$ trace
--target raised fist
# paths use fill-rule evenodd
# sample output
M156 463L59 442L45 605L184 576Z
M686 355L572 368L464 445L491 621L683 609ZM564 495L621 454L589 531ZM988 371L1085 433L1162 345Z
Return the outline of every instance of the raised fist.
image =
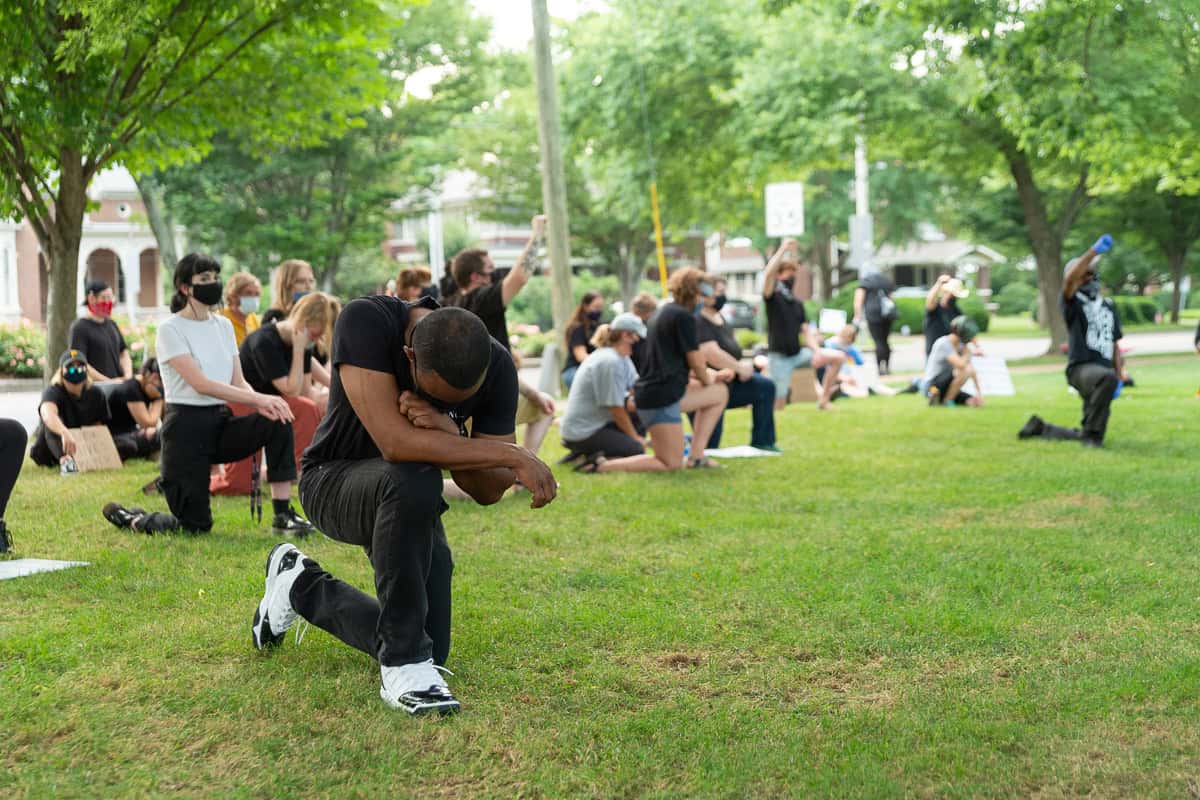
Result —
M1104 254L1111 250L1114 242L1110 234L1103 234L1091 248L1098 254Z

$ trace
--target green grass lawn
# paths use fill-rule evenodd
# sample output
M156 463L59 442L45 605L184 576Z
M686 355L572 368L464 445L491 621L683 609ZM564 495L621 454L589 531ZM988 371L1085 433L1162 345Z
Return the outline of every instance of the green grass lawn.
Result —
M245 499L216 499L217 532L203 537L146 537L115 530L99 516L105 499L139 500L149 464L114 475L66 478L27 465L9 509L19 555L88 560L93 566L0 583L0 796L37 798L133 796L389 797L1187 797L1200 779L1200 498L1197 469L1199 360L1137 365L1138 386L1116 403L1107 449L1096 453L1068 443L1018 442L1014 434L1031 412L1074 425L1080 410L1059 372L1016 376L1020 397L994 400L985 409L927 409L914 395L841 403L834 414L793 406L778 418L784 457L727 463L727 469L665 476L580 476L562 469L559 500L536 513L516 498L487 509L458 504L444 518L457 561L452 688L464 704L456 718L416 720L382 705L375 664L318 629L268 655L253 651L249 629L272 536L249 521ZM371 573L360 551L317 536L302 547L334 573L367 589ZM747 441L749 417L740 410L727 419L727 444Z

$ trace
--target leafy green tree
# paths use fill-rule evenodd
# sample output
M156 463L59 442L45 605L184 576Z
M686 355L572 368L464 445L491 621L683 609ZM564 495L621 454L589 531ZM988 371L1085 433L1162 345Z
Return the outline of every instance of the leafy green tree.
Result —
M101 168L123 162L135 175L199 157L218 130L242 131L254 144L269 146L285 141L313 143L345 126L349 115L376 103L383 87L375 61L374 31L382 28L383 10L376 0L281 0L269 3L247 0L185 3L168 0L121 3L104 0L0 1L0 27L6 32L0 58L0 214L19 214L29 220L49 261L48 346L52 355L65 347L67 329L74 316L80 242L89 182Z
M374 263L393 199L410 198L412 210L424 208L424 193L455 155L445 128L483 99L482 65L489 28L486 20L475 18L466 0L456 0L406 10L385 31L389 45L378 52L378 68L388 87L386 103L356 115L344 133L312 147L286 147L264 154L245 141L222 136L204 161L168 173L169 201L195 241L216 252L232 256L262 276L279 258L298 257L311 261L325 290L361 288L360 275L350 275L340 282L339 273L349 256L359 272ZM406 82L421 70L441 72L427 99L406 92Z

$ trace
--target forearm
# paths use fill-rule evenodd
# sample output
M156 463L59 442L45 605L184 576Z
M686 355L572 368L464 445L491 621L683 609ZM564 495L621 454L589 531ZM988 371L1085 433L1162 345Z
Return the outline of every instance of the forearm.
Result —
M257 406L259 394L248 387L242 388L212 380L207 378L197 384L191 384L193 389L200 394L218 399L228 403L238 403L250 406Z
M451 470L451 475L456 485L470 496L480 505L490 505L500 500L503 495L516 481L515 473L510 469L502 467L470 470Z
M854 303L853 318L857 320L862 318L865 293L865 290L860 288L855 290Z
M739 362L724 350L717 346L709 347L710 341L700 347L707 364L716 370L727 369L737 370Z
M46 430L61 437L67 431L67 427L63 422L55 409L49 410L41 410L39 414Z
M617 427L628 436L636 441L640 441L641 438L634 427L631 419L625 408L621 406L612 406L609 410Z
M702 385L707 386L712 384L713 380L708 371L706 362L704 357L699 350L688 351L686 357L688 365L692 373Z
M1063 288L1064 297L1072 298L1083 283L1083 276L1087 274L1097 254L1094 250L1090 249L1082 255L1071 269L1064 275Z
M132 360L128 350L123 350L120 355L120 365L124 379L128 380L133 377L133 373Z
M389 427L382 441L376 441L385 460L396 462L408 462L425 463L453 472L467 472L500 468L510 469L520 463L522 449L514 443L490 439L468 438L442 431L413 427L407 424L398 424Z
M294 347L289 372L287 378L287 390L283 393L289 396L299 396L302 392L305 376L303 368L304 364L304 349L299 347Z

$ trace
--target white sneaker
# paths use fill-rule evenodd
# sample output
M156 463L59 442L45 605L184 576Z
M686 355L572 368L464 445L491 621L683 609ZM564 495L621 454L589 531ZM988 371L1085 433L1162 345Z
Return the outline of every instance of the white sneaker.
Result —
M252 624L254 646L259 649L279 644L298 616L290 601L290 591L295 581L304 570L307 557L292 544L285 542L275 546L269 554L266 565L265 592L255 612Z
M460 704L451 693L440 673L449 671L435 665L430 658L426 661L398 666L381 666L382 683L379 696L391 707L404 710L413 715L420 715L432 712L450 714L459 711Z

